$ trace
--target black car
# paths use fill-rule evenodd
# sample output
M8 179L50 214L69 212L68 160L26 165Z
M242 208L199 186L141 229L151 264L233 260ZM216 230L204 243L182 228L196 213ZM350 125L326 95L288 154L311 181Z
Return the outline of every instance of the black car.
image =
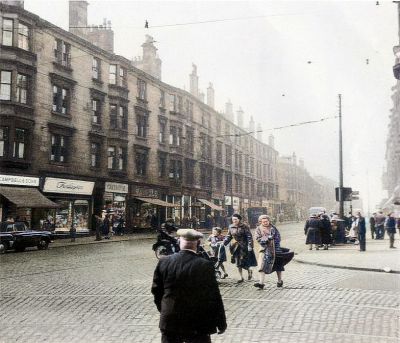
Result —
M13 249L17 251L24 251L26 247L33 247L37 246L38 250L43 250L47 249L49 244L51 241L52 234L48 231L36 231L29 228L25 222L0 222L0 253L4 252L7 250Z

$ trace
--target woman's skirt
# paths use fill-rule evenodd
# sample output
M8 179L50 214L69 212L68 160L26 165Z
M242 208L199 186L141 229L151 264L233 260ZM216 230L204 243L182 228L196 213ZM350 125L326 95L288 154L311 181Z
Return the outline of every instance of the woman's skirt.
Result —
M321 241L320 229L319 228L315 228L309 227L311 228L308 228L306 239L306 244L315 244L319 245L322 244Z
M330 230L323 228L325 229L321 229L320 233L321 237L321 243L324 244L331 244L332 242L332 240Z
M259 271L264 273L269 274L273 272L281 272L285 270L284 267L287 264L292 260L294 256L294 252L291 252L290 249L284 248L279 248L275 253L275 257L272 269L269 267L267 263L262 263L262 259L266 258L264 253L260 253L259 260L262 267Z
M235 265L239 268L248 269L251 267L257 266L257 260L255 256L254 251L249 251L246 249L239 246L238 246L232 255L232 259L231 262L237 264Z

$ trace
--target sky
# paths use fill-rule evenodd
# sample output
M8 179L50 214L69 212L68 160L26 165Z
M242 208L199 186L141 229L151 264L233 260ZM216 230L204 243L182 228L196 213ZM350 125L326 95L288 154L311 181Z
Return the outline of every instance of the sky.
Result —
M393 76L392 68L394 64L393 46L399 43L397 8L391 1L355 1L142 1L89 1L88 24L102 24L104 17L111 21L115 36L115 53L131 59L142 54L141 46L147 33L153 36L162 64L162 80L174 86L188 90L192 63L197 65L200 89L205 93L210 81L215 89L215 108L222 112L229 98L233 104L235 113L241 106L248 121L251 115L256 122L262 124L265 143L271 133L275 138L275 147L283 157L295 152L298 159L302 158L310 175L322 175L335 180L339 179L338 120L338 94L342 96L344 177L344 185L359 191L364 201L364 210L372 210L386 194L382 189L382 174L385 169L385 152L390 110L393 106L391 98L396 81ZM68 0L47 1L25 0L26 9L63 28L68 30ZM316 121L328 117L332 118L316 123L281 129L274 128L310 121ZM150 28L143 28L147 19Z

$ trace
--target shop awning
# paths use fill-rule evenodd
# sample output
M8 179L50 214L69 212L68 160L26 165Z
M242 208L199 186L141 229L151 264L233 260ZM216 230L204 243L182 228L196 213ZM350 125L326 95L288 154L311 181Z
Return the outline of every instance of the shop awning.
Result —
M143 201L143 202L152 204L163 207L180 207L180 205L175 204L171 203L155 198L144 198L136 197L136 199Z
M40 193L38 189L34 188L10 187L0 186L0 194L6 198L20 208L56 208L60 207L59 205L50 200L41 193Z
M224 210L223 207L220 206L215 204L214 203L204 199L198 199L199 201L213 209L218 211L222 211Z

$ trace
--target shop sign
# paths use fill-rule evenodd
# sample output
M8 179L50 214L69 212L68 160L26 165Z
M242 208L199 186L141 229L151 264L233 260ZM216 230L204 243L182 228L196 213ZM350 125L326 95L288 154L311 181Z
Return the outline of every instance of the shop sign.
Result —
M12 175L1 175L0 173L0 184L11 185L18 185L34 187L38 187L39 185L39 178L33 177L16 176Z
M132 195L132 196L143 197L148 197L160 199L160 194L158 190L155 189L138 186L134 187L133 186Z
M113 193L126 194L128 193L128 184L117 183L111 182L105 182L105 192Z
M43 189L44 192L58 193L71 194L88 195L92 195L93 190L94 186L94 182L66 179L54 178L46 177L45 182Z

